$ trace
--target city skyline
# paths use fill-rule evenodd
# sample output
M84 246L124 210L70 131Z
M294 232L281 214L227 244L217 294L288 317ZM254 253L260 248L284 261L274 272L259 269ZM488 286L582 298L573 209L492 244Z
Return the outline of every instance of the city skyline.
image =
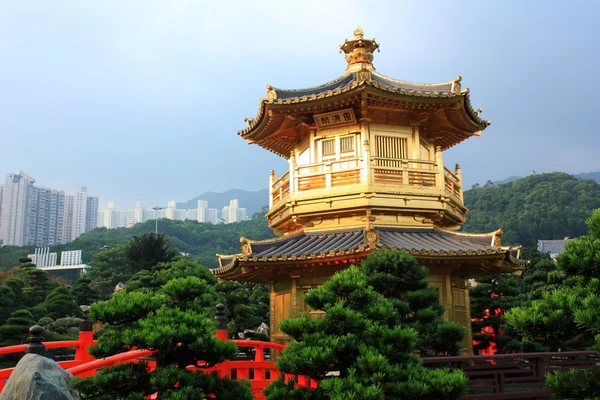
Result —
M595 73L600 67L594 36L586 31L600 10L600 2L580 2L572 6L556 1L545 2L542 13L538 2L464 2L459 16L455 4L441 1L423 2L375 1L367 11L359 2L261 2L255 3L190 1L77 2L70 0L34 4L26 0L4 4L0 13L0 50L5 56L0 71L0 120L2 124L1 148L11 149L0 158L0 170L9 171L17 167L31 173L50 187L72 187L72 183L86 185L102 195L101 208L109 201L132 205L139 197L151 204L165 204L164 192L174 199L189 199L207 190L222 191L231 188L258 190L267 186L271 167L279 175L288 168L284 159L243 143L235 133L245 127L244 118L255 118L257 100L266 96L266 83L281 88L310 87L342 75L346 63L337 48L360 25L368 38L376 37L382 52L375 55L374 65L378 72L413 82L441 82L463 76L463 88L474 87L473 103L483 108L482 118L493 120L482 136L443 154L448 164L459 163L463 167L465 187L516 175L557 170L572 173L599 170L594 152L598 143L593 110L600 108ZM312 20L310 29L290 29L287 21L291 11L298 20ZM561 97L560 111L555 112L559 90L577 92L577 96ZM532 101L524 103L520 93L529 93ZM564 136L576 132L578 140L564 140Z
M72 195L60 190L35 185L36 181L33 177L19 170L14 173L6 174L4 184L0 184L0 245L28 246L50 246L69 243L81 235L97 226L98 208L98 197L88 196L87 187L76 187Z
M221 211L216 208L208 208L209 202L205 200L197 200L197 207L193 209L183 209L177 208L177 202L173 200L168 202L166 207L147 207L146 203L137 201L134 209L118 209L115 203L111 202L105 208L98 212L98 218L97 227L104 227L108 229L114 229L122 227L131 227L136 224L158 219L166 218L172 220L194 220L201 223L205 222L209 222L213 224L241 222L249 219L246 208L240 207L238 199L233 199L229 201L229 205L222 207Z

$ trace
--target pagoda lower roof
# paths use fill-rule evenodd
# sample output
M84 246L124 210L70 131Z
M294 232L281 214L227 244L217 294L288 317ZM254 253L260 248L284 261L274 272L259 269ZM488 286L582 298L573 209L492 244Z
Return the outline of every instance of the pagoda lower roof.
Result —
M511 256L510 248L494 245L498 232L482 234L467 234L435 229L379 228L369 231L359 228L346 230L300 233L285 237L261 241L252 241L241 238L243 253L228 256L217 255L220 267L213 270L213 274L218 277L229 277L235 279L235 271L242 265L264 265L297 262L321 261L354 255L362 257L377 249L389 248L407 252L417 258L450 259L479 259L492 258L504 261L503 266L494 272L513 272L526 263ZM376 240L368 239L368 232L375 232Z

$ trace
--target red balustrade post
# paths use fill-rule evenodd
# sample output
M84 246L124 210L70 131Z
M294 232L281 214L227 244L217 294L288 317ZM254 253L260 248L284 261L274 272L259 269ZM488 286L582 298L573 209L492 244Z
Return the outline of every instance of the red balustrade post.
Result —
M82 321L80 323L80 329L78 341L78 345L76 349L74 359L77 363L79 365L95 360L95 357L94 357L88 353L89 347L93 345L93 321L89 317L89 309L84 309ZM93 371L89 371L81 374L80 377L91 376L95 376L95 370Z

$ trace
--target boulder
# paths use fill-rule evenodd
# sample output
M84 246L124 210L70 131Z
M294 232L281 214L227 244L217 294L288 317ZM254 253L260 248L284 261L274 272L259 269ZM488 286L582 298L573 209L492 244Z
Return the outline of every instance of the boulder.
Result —
M0 400L69 400L78 399L78 395L76 391L71 388L69 384L73 376L62 368L54 361L48 358L35 354L26 354L19 362L8 380L6 385L0 394Z

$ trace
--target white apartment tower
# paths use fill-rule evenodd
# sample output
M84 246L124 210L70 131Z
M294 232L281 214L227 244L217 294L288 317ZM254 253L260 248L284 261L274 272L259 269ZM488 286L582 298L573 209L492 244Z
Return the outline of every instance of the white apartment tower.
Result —
M2 184L0 184L0 247L2 244L2 199L4 191L4 185Z
M86 228L87 210L87 187L79 187L75 189L74 196L73 210L72 233L72 240L74 240L78 237L85 232Z
M99 201L98 197L87 197L86 212L86 217L85 232L95 229L98 225L98 215Z
M62 243L69 243L73 240L72 233L73 218L74 196L72 195L66 195L64 203L64 219L63 236Z
M5 183L0 192L0 245L12 245L19 246L32 245L42 247L68 243L84 232L95 227L97 219L98 198L88 197L86 188L78 188L73 196L66 196L64 191L34 186L35 180L21 171L11 174L7 174ZM93 226L85 226L88 220Z
M37 187L33 185L28 201L27 217L25 229L26 245L41 246L52 246L63 243L65 225L64 224L64 211L65 195L63 191Z
M33 189L34 179L20 170L15 173L7 174L2 196L2 213L0 219L2 222L2 227L0 233L0 241L5 245L22 246L26 244L26 233L27 215L30 193Z
M208 207L208 201L200 200L198 200L197 205L197 221L200 222L206 222L206 215Z

